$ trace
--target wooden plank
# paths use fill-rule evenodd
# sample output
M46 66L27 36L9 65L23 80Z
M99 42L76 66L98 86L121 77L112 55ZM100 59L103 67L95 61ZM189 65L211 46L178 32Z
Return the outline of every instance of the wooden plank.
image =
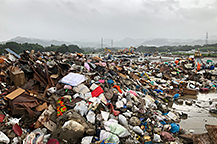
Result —
M19 88L17 89L6 96L6 98L10 99L11 100L12 100L24 92L25 92L25 90L21 88Z

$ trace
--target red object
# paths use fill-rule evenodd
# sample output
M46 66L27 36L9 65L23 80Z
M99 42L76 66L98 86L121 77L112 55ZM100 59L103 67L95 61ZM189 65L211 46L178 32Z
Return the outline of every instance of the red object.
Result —
M5 117L5 115L4 114L0 114L0 122L4 122L3 121Z
M122 92L120 88L120 86L114 85L113 88L116 88L122 95Z
M22 130L18 124L15 124L15 126L14 124L12 128L15 133L20 137L22 134Z
M102 93L104 92L102 88L100 86L98 87L94 90L91 92L92 96L93 97L97 97Z
M59 144L58 140L52 138L50 139L49 140L46 144Z
M111 113L115 115L113 116L118 116L120 113L120 111L118 111L114 110L114 106L110 103L107 104L111 110Z

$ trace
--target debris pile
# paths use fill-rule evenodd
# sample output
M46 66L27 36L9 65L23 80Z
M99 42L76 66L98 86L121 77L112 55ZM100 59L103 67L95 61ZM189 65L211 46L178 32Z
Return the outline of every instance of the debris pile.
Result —
M0 61L1 73L0 78L1 82L0 101L0 142L17 144L20 143L28 144L45 143L49 144L68 143L78 143L87 144L94 143L98 144L109 143L120 143L124 144L137 143L181 143L183 139L183 134L189 134L179 124L182 118L186 116L184 113L178 113L167 105L170 102L176 101L180 103L179 97L186 94L195 95L200 91L208 91L216 88L215 71L210 72L205 69L201 70L199 64L195 64L196 60L190 59L181 59L171 62L152 62L145 60L140 62L136 59L127 60L120 58L113 60L107 59L103 59L97 56L74 53L63 54L58 52L46 52L42 53L33 51L29 52L28 51L18 55L9 54L11 57L1 56ZM182 138L178 137L182 134Z

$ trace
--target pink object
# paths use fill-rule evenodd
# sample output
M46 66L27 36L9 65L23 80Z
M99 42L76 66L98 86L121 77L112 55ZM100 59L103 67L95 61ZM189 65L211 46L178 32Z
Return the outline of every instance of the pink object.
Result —
M88 63L86 62L85 61L84 66L88 71L90 71L90 67Z
M131 91L127 91L133 94L135 96L137 96L137 93L135 91L129 90Z
M100 83L104 83L106 81L104 80L99 80Z
M95 63L95 65L99 65L105 67L107 65L105 64L107 63L103 62L100 61L99 63Z
M114 106L110 103L107 104L110 109L111 109L111 113L115 115L113 116L118 116L120 113L120 111L116 111L114 108Z
M64 89L70 89L71 91L72 87L73 86L68 85L64 85Z
M161 139L168 141L174 141L175 139L174 138L170 133L166 132L162 132L160 135L164 138Z
M105 62L101 62L100 60L100 65L105 67L106 65L106 63Z

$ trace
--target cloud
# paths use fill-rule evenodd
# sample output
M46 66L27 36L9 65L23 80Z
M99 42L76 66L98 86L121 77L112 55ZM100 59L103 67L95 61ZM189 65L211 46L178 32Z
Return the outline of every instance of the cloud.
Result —
M85 39L88 40L100 40L101 37L108 38L112 38L118 40L128 37L137 38L153 38L157 37L176 38L197 38L209 31L215 35L217 32L216 26L217 18L217 2L213 0L132 0L56 0L0 0L0 15L1 19L0 26L0 40L5 40L19 35L22 36L70 41Z

